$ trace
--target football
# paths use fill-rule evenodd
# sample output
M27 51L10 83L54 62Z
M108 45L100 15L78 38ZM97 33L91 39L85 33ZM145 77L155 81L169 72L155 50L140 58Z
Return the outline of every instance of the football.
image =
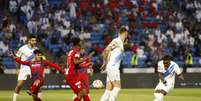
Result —
M98 80L94 80L92 86L93 84L93 88L103 88L104 86L102 82L103 81L96 79Z

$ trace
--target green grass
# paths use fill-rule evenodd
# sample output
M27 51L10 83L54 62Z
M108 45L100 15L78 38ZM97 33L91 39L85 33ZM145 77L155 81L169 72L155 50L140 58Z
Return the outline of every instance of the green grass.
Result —
M190 88L180 89L177 88L172 91L166 96L164 97L165 101L201 101L201 88L197 88L191 89ZM116 101L153 101L153 89L122 89ZM43 101L72 101L73 92L69 89L66 90L43 90ZM0 91L0 101L11 101L13 92L11 91ZM92 97L92 101L99 101L100 98L104 91L103 89L95 89L91 90ZM23 91L20 94L19 98L18 96L18 101L32 101L32 98L29 96Z

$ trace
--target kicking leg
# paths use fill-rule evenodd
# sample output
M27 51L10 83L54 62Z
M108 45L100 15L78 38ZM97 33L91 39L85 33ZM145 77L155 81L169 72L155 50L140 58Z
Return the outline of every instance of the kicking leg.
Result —
M162 90L156 90L154 93L155 98L154 101L163 101L164 94L165 95L168 93L166 91Z
M111 91L113 87L111 82L109 80L106 85L106 89L100 100L101 101L107 101L109 99Z
M116 97L117 97L119 92L121 88L121 84L119 80L114 80L116 81L112 81L113 88L110 94L109 101L115 101Z

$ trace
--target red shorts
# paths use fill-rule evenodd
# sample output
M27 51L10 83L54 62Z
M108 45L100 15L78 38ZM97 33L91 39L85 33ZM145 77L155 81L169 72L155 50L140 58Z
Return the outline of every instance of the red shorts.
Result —
M33 94L37 94L39 91L41 87L44 83L44 80L42 79L37 79L31 83L30 90L32 93ZM35 81L36 83L36 80L40 80L40 82L36 85Z
M86 89L86 87L84 83L79 76L71 77L71 78L67 76L66 79L67 82L71 88L74 92L75 93L77 94L84 89Z
M86 73L82 73L81 75L80 73L80 78L86 88L86 89L89 93L89 87L90 89L88 79L88 74Z

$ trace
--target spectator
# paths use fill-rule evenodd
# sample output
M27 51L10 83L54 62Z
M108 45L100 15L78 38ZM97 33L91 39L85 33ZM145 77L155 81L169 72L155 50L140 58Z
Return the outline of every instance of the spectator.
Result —
M5 41L0 41L0 56L5 56L6 52L8 52L8 43L7 45Z
M31 19L34 13L34 11L31 7L31 6L27 4L23 4L25 5L21 6L21 8L20 8L22 12L26 15L26 19L29 20Z
M36 34L38 30L38 26L36 21L32 18L32 19L28 21L27 26L28 30L30 34Z
M69 4L68 5L70 9L70 17L72 18L76 18L76 9L77 5L75 1L74 0L70 0Z
M131 57L131 62L130 62L132 66L133 67L137 67L138 65L138 58L137 54L133 52L132 59Z
M16 13L18 9L18 5L16 0L10 0L9 3L9 9L12 14Z

